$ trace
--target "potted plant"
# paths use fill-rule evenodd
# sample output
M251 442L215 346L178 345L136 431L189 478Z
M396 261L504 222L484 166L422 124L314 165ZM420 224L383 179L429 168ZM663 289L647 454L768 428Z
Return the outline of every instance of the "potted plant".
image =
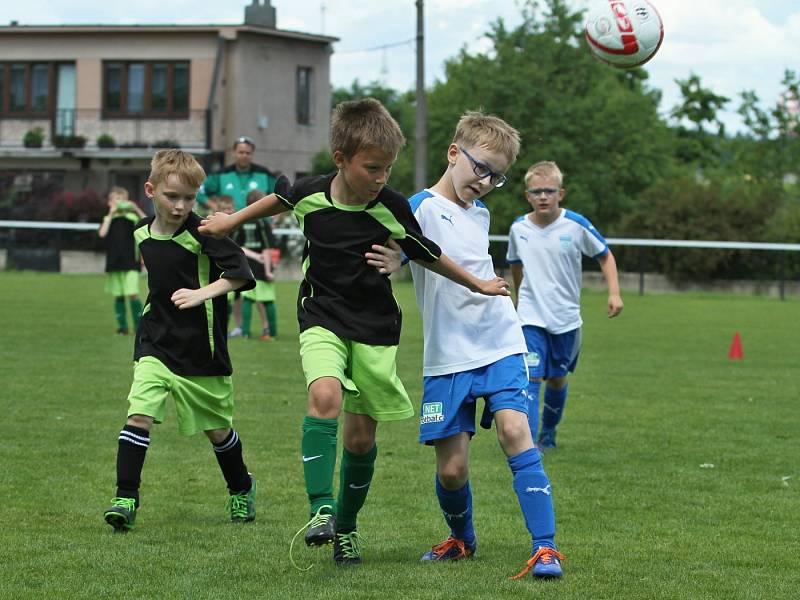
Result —
M170 139L162 139L154 142L152 145L153 148L173 148L177 149L181 147L178 141Z
M96 140L96 145L100 148L115 148L117 144L113 136L104 133L99 136Z
M83 148L87 141L85 137L78 135L57 135L53 137L53 146L60 148Z
M27 148L41 148L45 137L43 129L40 127L36 127L26 132L23 138L23 145Z

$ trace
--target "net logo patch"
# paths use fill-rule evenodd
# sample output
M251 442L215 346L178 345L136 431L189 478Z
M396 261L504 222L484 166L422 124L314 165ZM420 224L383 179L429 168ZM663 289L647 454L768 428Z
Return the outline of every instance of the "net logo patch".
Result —
M422 404L422 414L420 418L420 424L422 425L435 422L444 422L443 405L441 402L431 402Z

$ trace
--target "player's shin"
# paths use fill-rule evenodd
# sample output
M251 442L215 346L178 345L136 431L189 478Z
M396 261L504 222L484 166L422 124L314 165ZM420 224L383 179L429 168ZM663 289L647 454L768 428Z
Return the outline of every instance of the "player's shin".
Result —
M531 448L507 459L513 475L513 487L519 501L526 525L531 535L534 550L541 546L555 548L554 538L555 534L555 521L552 497L552 489L548 478L543 469L539 453L536 448Z
M318 509L324 505L335 506L333 495L333 480L336 458L336 443L338 424L337 419L326 419L305 415L302 428L303 432L301 444L303 467L311 515L315 514Z
M337 531L348 532L356 528L357 515L365 502L374 472L374 467L377 454L377 446L373 446L371 450L362 455L353 454L344 448L342 454L342 460L340 474L340 482L337 505Z

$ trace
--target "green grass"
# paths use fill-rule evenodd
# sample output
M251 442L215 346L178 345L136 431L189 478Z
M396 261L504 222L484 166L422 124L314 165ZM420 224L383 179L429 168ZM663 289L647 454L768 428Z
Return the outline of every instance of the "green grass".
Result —
M280 339L271 343L237 340L231 343L237 393L237 428L243 440L246 462L259 481L258 520L250 526L233 526L226 522L224 484L205 436L179 437L173 413L154 432L143 476L142 502L135 533L113 536L101 515L113 493L117 434L123 423L132 370L132 337L116 337L111 300L102 294L102 277L3 272L0 276L0 405L3 417L0 480L0 598L200 597L327 598L515 598L537 596L550 599L797 598L800 475L798 471L800 304L761 298L701 294L626 296L626 311L616 321L604 318L604 296L588 292L584 299L584 347L559 436L559 448L544 460L554 488L560 549L567 555L564 579L558 582L508 581L528 556L529 542L510 483L510 474L493 433L481 432L472 443L472 473L480 547L475 561L441 565L419 564L418 557L446 534L433 492L433 451L416 443L416 420L381 426L375 483L359 522L367 544L364 567L337 571L327 551L299 550L299 560L317 563L308 573L296 572L287 559L289 541L307 514L299 452L299 433L306 400L299 360L294 311L295 284L279 284ZM397 295L407 312L398 370L417 406L421 388L421 330L410 284L396 285ZM729 361L725 356L735 330L742 332L745 360Z

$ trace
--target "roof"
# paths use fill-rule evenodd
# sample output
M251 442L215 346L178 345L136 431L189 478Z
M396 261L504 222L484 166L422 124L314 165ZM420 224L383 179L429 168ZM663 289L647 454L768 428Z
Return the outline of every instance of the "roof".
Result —
M234 37L240 33L249 33L317 43L328 44L336 42L340 39L336 37L251 25L199 24L183 24L113 25L91 24L49 25L17 25L0 26L0 36L12 34L56 34L95 33L99 34L108 33L177 33L217 33L226 37Z

